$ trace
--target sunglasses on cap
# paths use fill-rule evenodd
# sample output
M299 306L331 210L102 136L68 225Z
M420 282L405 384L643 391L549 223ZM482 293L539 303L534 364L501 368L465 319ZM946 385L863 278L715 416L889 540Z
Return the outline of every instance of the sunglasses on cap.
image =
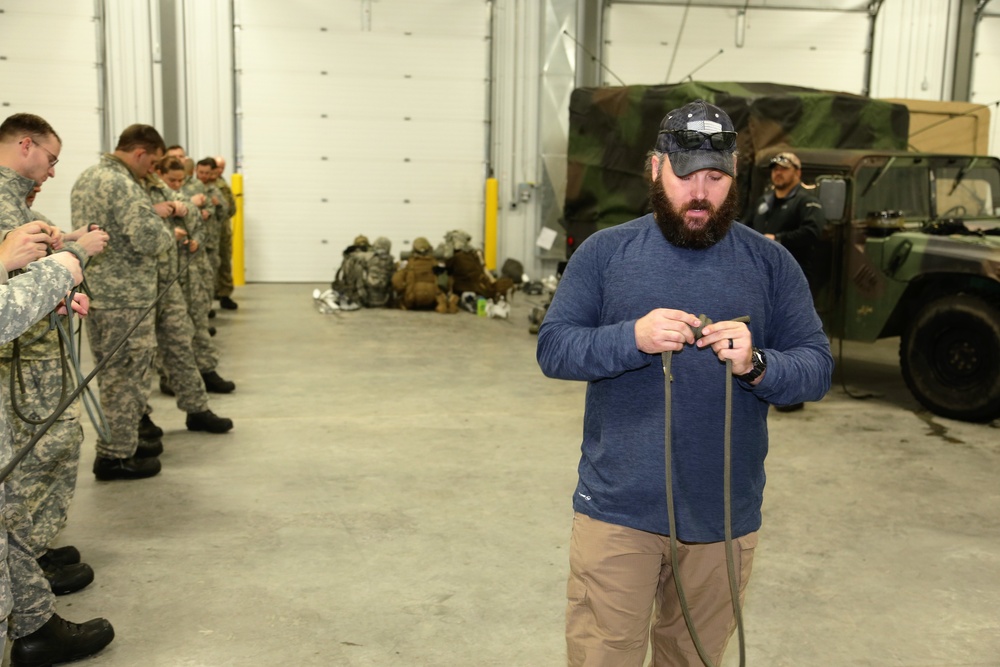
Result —
M684 150L693 150L699 148L708 140L713 150L731 150L735 146L737 133L733 131L724 131L713 133L706 133L694 130L664 130L659 133L673 136L678 145Z

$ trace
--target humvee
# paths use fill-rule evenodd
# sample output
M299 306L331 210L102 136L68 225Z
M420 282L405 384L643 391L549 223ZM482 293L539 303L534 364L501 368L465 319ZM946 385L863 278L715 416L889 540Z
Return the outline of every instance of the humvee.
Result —
M899 358L903 378L916 399L933 413L962 421L988 421L1000 417L1000 160L992 157L887 151L798 149L796 153L803 162L803 182L814 183L828 221L823 255L828 263L822 284L813 286L816 307L830 336L844 340L868 342L900 336ZM760 152L756 169L766 172L772 151Z
M568 256L590 233L648 213L648 178L642 169L664 113L700 97L725 109L740 134L738 179L744 210L750 210L769 183L769 159L782 150L793 150L803 162L803 182L814 186L830 222L823 243L825 265L820 284L812 284L817 311L832 338L870 342L899 335L901 375L918 401L934 413L959 420L984 421L1000 418L1000 161L991 157L908 152L909 113L904 105L842 93L764 83L687 83L674 85L576 89L571 96L566 195L563 214Z

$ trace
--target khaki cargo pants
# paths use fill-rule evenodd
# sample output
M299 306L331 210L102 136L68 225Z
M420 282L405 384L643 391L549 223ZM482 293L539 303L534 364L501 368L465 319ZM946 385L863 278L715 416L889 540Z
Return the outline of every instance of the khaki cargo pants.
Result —
M574 517L570 551L571 572L567 588L566 630L568 663L569 667L640 667L645 659L649 638L653 643L652 667L702 667L678 603L670 560L669 537L606 523L576 512ZM677 548L682 583L694 625L702 645L714 664L719 665L727 643L735 628L724 543L691 544L680 542ZM734 539L734 556L742 608L746 585L750 576L757 536L756 532Z

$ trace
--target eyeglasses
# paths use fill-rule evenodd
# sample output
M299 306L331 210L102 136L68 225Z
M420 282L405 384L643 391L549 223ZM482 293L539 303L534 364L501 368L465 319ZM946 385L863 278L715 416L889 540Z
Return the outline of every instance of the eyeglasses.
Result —
M724 131L713 133L708 133L692 130L664 130L659 133L671 135L682 149L691 150L700 148L706 141L710 142L711 148L715 150L730 150L735 146L737 133L733 131Z
M36 146L42 149L48 156L49 168L53 168L59 163L59 158L37 141L32 138L32 145ZM23 139L21 143L23 143Z

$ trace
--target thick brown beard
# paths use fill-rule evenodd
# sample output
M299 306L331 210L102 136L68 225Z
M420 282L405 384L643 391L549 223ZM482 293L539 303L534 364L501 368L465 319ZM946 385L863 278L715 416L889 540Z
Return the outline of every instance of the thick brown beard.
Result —
M658 226L665 239L674 246L691 249L706 249L717 243L725 237L732 225L738 204L737 186L734 182L721 206L717 209L706 200L693 200L688 202L679 210L671 203L659 178L654 178L651 182L649 195L651 207ZM683 215L692 208L706 208L709 212L709 218L705 226L699 229L690 229L685 223Z

